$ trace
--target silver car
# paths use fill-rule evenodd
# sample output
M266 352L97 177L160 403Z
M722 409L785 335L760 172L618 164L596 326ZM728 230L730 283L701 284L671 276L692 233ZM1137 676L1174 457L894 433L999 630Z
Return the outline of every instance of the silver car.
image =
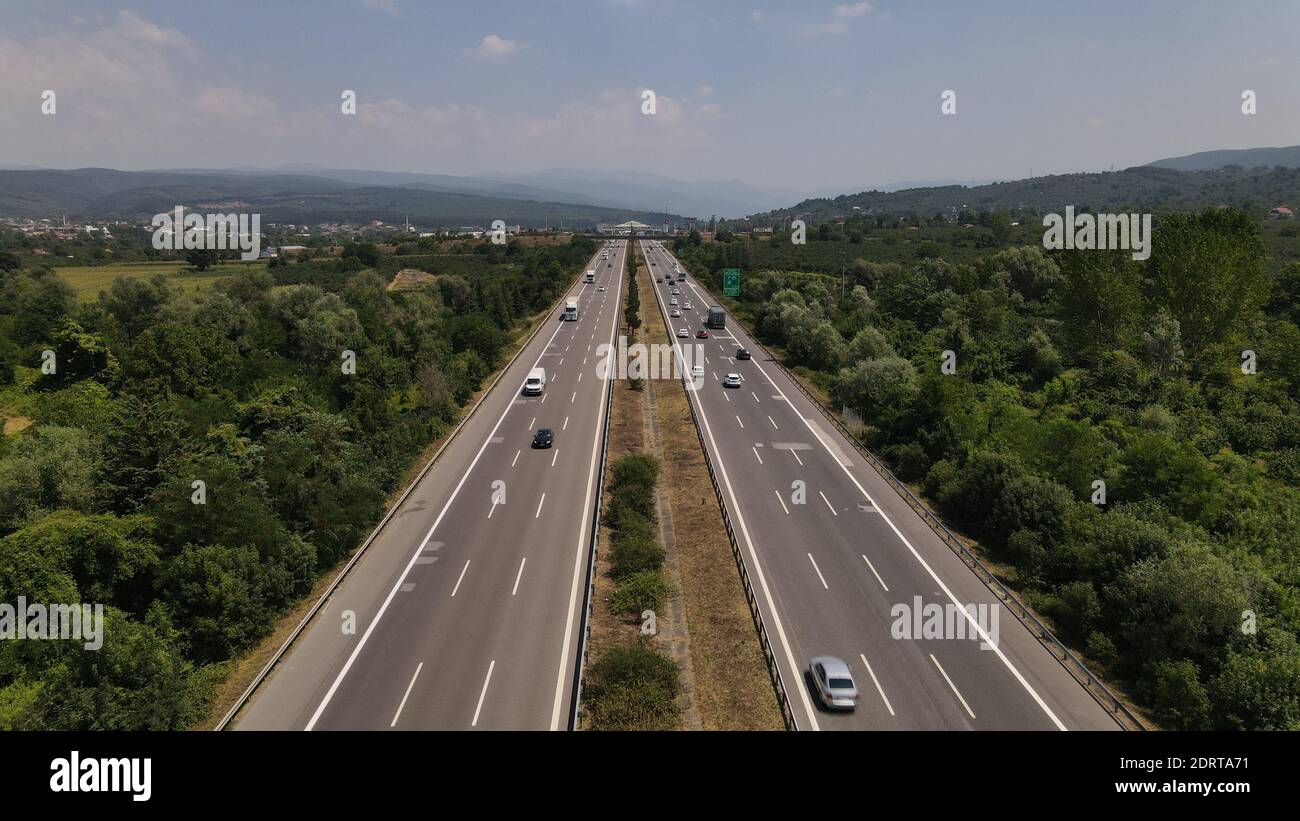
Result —
M809 666L809 670L817 695L823 706L829 709L854 709L859 694L848 665L841 659L828 656L820 656L812 659Z

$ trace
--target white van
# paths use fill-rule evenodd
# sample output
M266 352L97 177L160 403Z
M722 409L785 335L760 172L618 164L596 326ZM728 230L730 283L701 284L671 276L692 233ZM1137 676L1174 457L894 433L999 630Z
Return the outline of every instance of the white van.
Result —
M543 368L538 367L532 369L529 373L524 384L523 395L540 395L544 391L546 376Z

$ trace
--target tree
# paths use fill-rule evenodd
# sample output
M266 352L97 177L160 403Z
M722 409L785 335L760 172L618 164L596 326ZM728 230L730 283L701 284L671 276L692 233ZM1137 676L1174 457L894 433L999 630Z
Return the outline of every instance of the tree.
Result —
M995 241L1000 245L1005 245L1010 237L1012 230L1012 223L1010 215L1007 211L1001 210L991 213L989 220L989 226L992 231Z
M1166 308L1179 323L1185 348L1194 362L1209 352L1210 348L1243 334L1244 325L1268 299L1269 282L1262 265L1264 255L1257 222L1249 215L1236 209L1211 209L1195 214L1174 213L1164 216L1155 228L1151 256L1146 265L1151 297L1156 305Z

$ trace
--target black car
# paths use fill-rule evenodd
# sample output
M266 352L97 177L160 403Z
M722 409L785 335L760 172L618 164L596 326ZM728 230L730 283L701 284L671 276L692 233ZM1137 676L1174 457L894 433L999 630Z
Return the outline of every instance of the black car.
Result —
M550 448L553 444L553 430L546 428L539 428L535 433L532 443L532 448Z
M735 357L738 360L750 360L751 356L750 352L745 348L742 347L737 349Z

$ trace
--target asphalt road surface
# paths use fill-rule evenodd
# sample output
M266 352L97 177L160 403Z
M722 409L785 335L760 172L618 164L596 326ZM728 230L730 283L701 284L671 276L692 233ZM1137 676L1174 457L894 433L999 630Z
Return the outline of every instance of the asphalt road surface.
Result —
M533 339L436 464L422 480L239 716L236 729L564 729L568 726L575 661L579 651L599 455L608 383L595 378L598 345L615 342L623 290L624 240L603 259L604 244L587 267L596 269L595 284L577 283L570 291L580 299L579 321L560 321L559 312ZM543 395L525 398L520 390L532 367L545 368L547 381ZM534 430L553 428L555 445L549 449L530 448Z
M690 395L700 417L704 439L713 459L799 729L943 729L1031 730L1120 729L1107 712L1031 635L772 362L764 362L749 336L728 315L725 330L710 330L710 339L695 339L715 301L688 273L688 281L656 283L657 302L677 344L695 347L704 374ZM830 712L820 706L805 675L810 658L823 654L847 661L861 696L854 712ZM677 262L659 242L644 241L655 276L667 278ZM940 607L939 634L925 632L928 605ZM729 372L743 377L740 388L723 388L722 381ZM755 353L752 361L734 359L738 346ZM687 329L688 338L677 338L677 329Z

